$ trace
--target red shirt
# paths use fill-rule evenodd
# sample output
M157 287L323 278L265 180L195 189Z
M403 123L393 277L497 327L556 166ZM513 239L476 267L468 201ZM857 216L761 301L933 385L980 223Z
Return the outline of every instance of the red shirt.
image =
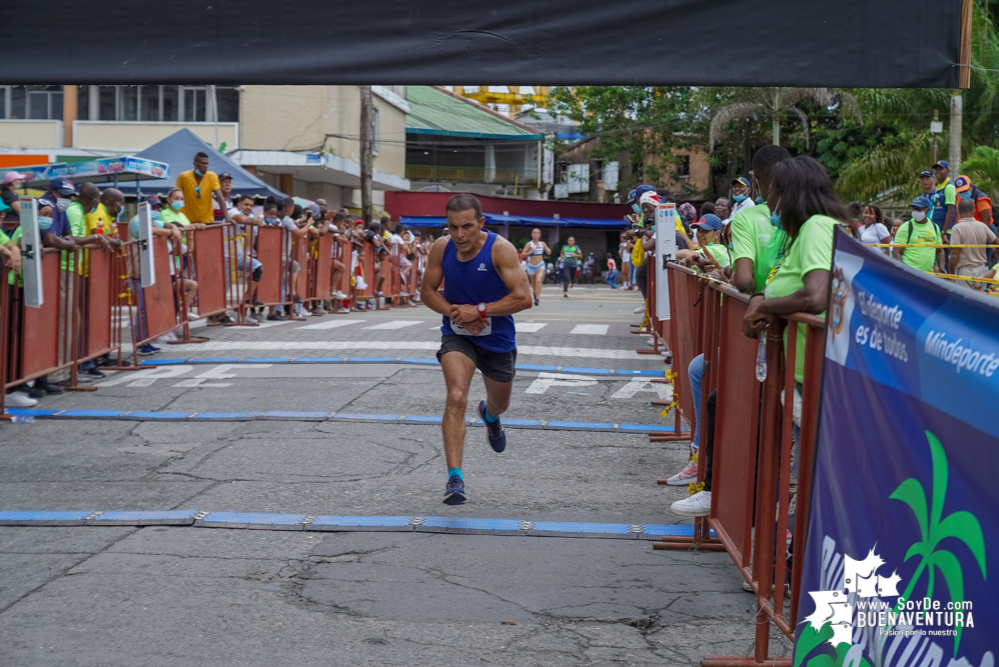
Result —
M607 260L607 265L608 271L612 271L617 270L615 259L609 258Z

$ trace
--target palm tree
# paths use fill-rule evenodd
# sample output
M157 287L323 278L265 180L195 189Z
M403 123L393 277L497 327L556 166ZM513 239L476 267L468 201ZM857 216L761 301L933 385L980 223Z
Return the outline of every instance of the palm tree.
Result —
M936 549L940 541L951 537L961 541L973 555L981 570L982 576L986 578L985 544L981 527L976 517L969 512L961 511L942 517L943 507L947 488L949 471L945 452L939 440L931 433L927 431L932 463L932 478L931 503L928 514L925 492L921 484L913 477L906 480L888 497L906 503L914 512L920 531L920 540L912 545L905 555L905 562L916 555L920 557L919 565L900 599L909 600L924 570L928 570L928 584L925 597L932 598L935 582L935 573L938 569L945 581L952 602L964 602L963 574L960 563L951 551ZM956 658L963 627L958 627L953 653Z
M878 201L889 198L907 203L915 196L922 193L918 178L918 173L932 163L931 156L932 135L928 130L914 135L906 133L885 138L882 142L848 163L840 170L836 185L838 191L845 201L854 200L865 202Z
M994 200L999 194L999 150L985 145L976 147L962 164L962 172L971 178L972 182L982 191L988 193Z
M729 121L740 118L770 118L772 125L772 143L780 146L780 123L789 113L797 116L802 126L807 147L809 134L809 119L807 114L796 105L808 99L821 107L831 107L838 99L840 106L840 112L852 116L858 123L862 121L859 105L853 95L844 91L836 91L826 88L757 88L747 89L747 98L722 107L712 118L709 131L709 147L712 151L722 128Z

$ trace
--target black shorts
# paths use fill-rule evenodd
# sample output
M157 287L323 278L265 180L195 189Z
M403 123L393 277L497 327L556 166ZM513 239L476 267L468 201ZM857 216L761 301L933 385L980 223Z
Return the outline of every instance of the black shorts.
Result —
M476 345L465 336L450 333L442 335L441 347L437 354L438 361L442 361L442 356L449 352L460 352L472 360L485 377L497 382L510 382L514 379L516 371L515 367L517 355L517 349L507 352L496 352L485 349Z

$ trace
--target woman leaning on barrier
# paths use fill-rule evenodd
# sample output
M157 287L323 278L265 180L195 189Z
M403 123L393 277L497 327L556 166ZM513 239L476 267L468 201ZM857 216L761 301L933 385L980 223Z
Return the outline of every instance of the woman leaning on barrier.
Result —
M774 164L767 203L772 212L771 221L787 233L786 239L777 251L777 261L767 280L764 291L752 296L744 318L743 331L748 337L757 338L764 329L774 321L774 316L803 312L822 316L826 308L827 287L831 265L834 234L838 226L851 222L849 211L837 200L833 186L823 166L813 158L800 156ZM797 383L802 383L805 355L805 327L798 327L795 378ZM785 349L787 344L785 329Z

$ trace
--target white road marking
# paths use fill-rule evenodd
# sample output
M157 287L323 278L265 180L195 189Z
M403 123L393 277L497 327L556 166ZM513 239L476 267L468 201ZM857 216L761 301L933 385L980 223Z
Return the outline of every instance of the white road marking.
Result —
M597 380L590 376L541 372L538 377L527 389L525 393L530 394L544 394L550 388L554 386L561 386L578 387L589 386L597 384Z
M570 333L575 334L602 335L606 335L610 325L602 324L577 324Z
M373 326L363 327L367 330L396 330L401 329L418 324L426 321L418 320L398 320L394 321L384 322Z
M515 322L515 328L517 333L533 333L537 332L548 325L546 323L526 322Z
M658 395L660 400L669 401L674 397L671 385L660 383L652 383L649 379L633 378L623 387L610 396L614 399L632 399L636 393L645 392L652 392Z
M201 344L179 345L170 346L171 352L225 352L238 350L255 351L285 352L292 356L306 356L315 351L336 351L355 350L359 351L386 350L401 352L424 350L438 350L440 346L439 341L360 341L254 341L250 342L230 341L211 341ZM533 355L551 357L570 357L592 359L616 359L635 360L641 357L633 350L599 349L568 347L531 346L525 345L517 347L519 355Z
M206 383L207 380L218 380L236 377L234 373L227 372L232 369L247 368L269 368L272 364L221 364L213 367L194 378L182 381L173 385L175 387L195 387L199 386L210 387L226 387L231 386L231 383Z
M336 328L356 324L363 323L367 320L339 319L330 319L324 321L299 327L300 330L323 330Z
M173 366L158 367L135 371L124 371L105 381L97 384L98 387L109 387L129 383L128 387L148 387L158 379L166 379L182 375L195 368L190 365L177 365Z

